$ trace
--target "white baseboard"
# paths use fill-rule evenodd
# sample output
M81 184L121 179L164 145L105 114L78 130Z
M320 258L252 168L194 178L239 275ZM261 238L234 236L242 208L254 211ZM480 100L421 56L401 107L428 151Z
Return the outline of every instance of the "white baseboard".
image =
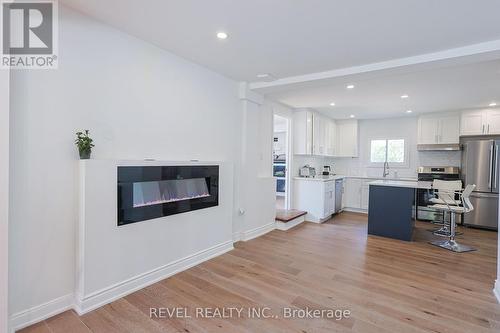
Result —
M343 211L350 212L359 213L368 214L368 211L364 209L352 208L344 208Z
M304 216L300 216L292 220L285 223L281 221L277 220L276 221L276 229L284 231L286 231L304 222L305 222L305 216L303 215Z
M14 332L73 308L80 316L97 308L152 284L220 255L233 249L233 242L230 240L173 262L166 265L124 281L84 297L72 294L69 294L37 306L12 315L9 324L9 332Z
M498 302L500 303L500 281L498 278L495 283L495 285L493 291L493 292L496 297Z
M74 294L68 294L45 303L20 312L14 314L10 317L9 330L10 332L14 332L21 329L46 319L63 312L73 308L74 300Z
M246 231L240 233L240 240L244 241L248 241L263 235L275 229L276 227L274 220L273 222L267 224L250 230Z
M242 240L241 232L234 232L233 235L233 243L238 242Z
M75 302L75 311L81 315L100 307L134 292L192 267L229 251L233 249L233 241L231 240L220 244L178 260L148 272L141 274L129 279L108 287L92 293L83 297L77 295Z

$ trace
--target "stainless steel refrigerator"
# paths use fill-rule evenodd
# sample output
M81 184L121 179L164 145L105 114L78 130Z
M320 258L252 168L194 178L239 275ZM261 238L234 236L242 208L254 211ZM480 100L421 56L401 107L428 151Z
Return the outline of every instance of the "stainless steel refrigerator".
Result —
M474 210L464 215L464 224L471 226L498 230L498 212L499 208L498 203L500 183L499 171L500 159L500 139L481 140L473 139L466 139L463 143L462 166L462 179L464 182L464 186L468 184L476 184L475 190L471 195L471 200Z

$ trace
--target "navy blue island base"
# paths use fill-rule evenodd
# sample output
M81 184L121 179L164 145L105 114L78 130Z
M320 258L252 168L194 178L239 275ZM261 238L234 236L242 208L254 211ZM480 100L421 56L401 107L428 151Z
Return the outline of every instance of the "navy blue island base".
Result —
M416 189L408 187L399 187L370 184L369 191L368 234L407 241L412 241L412 235L415 223L414 214L415 197Z

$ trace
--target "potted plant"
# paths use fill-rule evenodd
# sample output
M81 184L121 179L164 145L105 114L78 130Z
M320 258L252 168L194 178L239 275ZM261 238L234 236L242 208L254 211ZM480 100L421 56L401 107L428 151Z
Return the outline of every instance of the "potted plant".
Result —
M77 146L79 151L80 159L89 159L91 154L91 151L94 146L93 141L89 136L89 130L85 130L84 132L76 132L77 140L76 138L75 143Z

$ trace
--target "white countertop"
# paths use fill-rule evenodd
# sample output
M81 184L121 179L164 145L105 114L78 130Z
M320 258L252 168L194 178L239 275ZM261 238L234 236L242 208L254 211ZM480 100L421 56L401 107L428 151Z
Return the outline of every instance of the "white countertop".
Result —
M346 178L361 179L376 180L395 181L417 181L417 178L409 177L397 177L399 178L384 177L364 176L343 176Z
M402 178L386 178L380 177L358 176L353 176L337 175L325 176L319 175L313 178L309 177L299 177L295 176L294 179L298 180L319 181L330 181L340 179L350 178L355 179L377 180L390 181L402 181L417 182L417 178L400 177Z
M370 182L369 185L387 186L396 187L412 188L419 189L431 189L432 187L432 182L426 181L412 181L390 180L375 180L377 181Z
M345 176L339 175L335 175L325 176L319 175L315 177L294 177L295 180L314 181L322 181L320 182L334 181L338 179L342 179L346 177Z

